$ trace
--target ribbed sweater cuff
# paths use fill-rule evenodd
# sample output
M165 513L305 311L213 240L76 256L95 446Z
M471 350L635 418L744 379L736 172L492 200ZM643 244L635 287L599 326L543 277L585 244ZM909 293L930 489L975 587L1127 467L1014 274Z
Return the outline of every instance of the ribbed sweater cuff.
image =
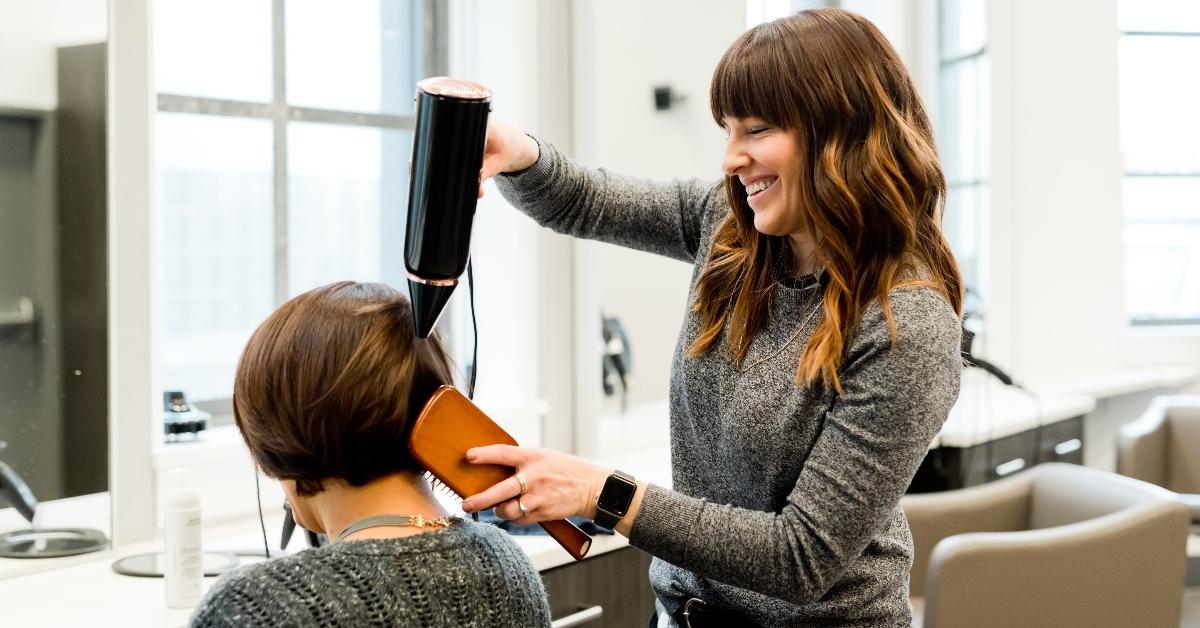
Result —
M631 530L629 540L630 544L672 563L687 561L687 550L692 544L691 536L697 528L696 524L707 501L687 496L653 484L648 484Z

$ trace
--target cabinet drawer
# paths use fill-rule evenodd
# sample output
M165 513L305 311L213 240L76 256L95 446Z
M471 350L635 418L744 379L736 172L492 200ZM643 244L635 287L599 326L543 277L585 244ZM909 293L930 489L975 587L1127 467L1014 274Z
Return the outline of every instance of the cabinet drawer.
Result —
M989 481L1009 476L1024 469L1031 467L1035 464L1037 452L1037 429L1026 431L990 442L988 473Z
M572 625L582 628L594 628L646 626L654 609L654 596L648 581L648 570L651 559L649 555L633 547L627 547L542 572L542 576L549 599L553 621L560 621L573 616Z
M1050 462L1062 462L1082 464L1083 456L1083 416L1042 426L1039 431L1037 463Z

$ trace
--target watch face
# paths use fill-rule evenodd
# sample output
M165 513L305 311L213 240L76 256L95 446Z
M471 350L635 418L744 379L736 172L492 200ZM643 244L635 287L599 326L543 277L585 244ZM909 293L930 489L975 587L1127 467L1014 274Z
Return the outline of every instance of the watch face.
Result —
M624 479L616 476L610 476L607 480L598 499L598 507L619 517L623 517L626 513L636 491L636 483Z

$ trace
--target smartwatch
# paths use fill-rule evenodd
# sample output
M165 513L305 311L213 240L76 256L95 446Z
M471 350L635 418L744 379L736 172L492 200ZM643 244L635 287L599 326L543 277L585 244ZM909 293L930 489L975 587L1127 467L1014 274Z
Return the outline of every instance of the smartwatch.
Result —
M613 529L619 520L627 514L632 501L637 489L637 484L632 476L619 470L615 470L608 478L598 498L597 507L597 513L594 521L597 525L609 529Z

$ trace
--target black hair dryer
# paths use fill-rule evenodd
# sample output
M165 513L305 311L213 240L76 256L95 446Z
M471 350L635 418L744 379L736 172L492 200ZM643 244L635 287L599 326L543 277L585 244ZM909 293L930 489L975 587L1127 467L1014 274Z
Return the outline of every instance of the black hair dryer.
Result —
M422 339L429 336L468 264L472 224L476 206L492 93L485 87L473 82L445 77L423 79L417 86L416 113L405 245L405 260L416 335Z

